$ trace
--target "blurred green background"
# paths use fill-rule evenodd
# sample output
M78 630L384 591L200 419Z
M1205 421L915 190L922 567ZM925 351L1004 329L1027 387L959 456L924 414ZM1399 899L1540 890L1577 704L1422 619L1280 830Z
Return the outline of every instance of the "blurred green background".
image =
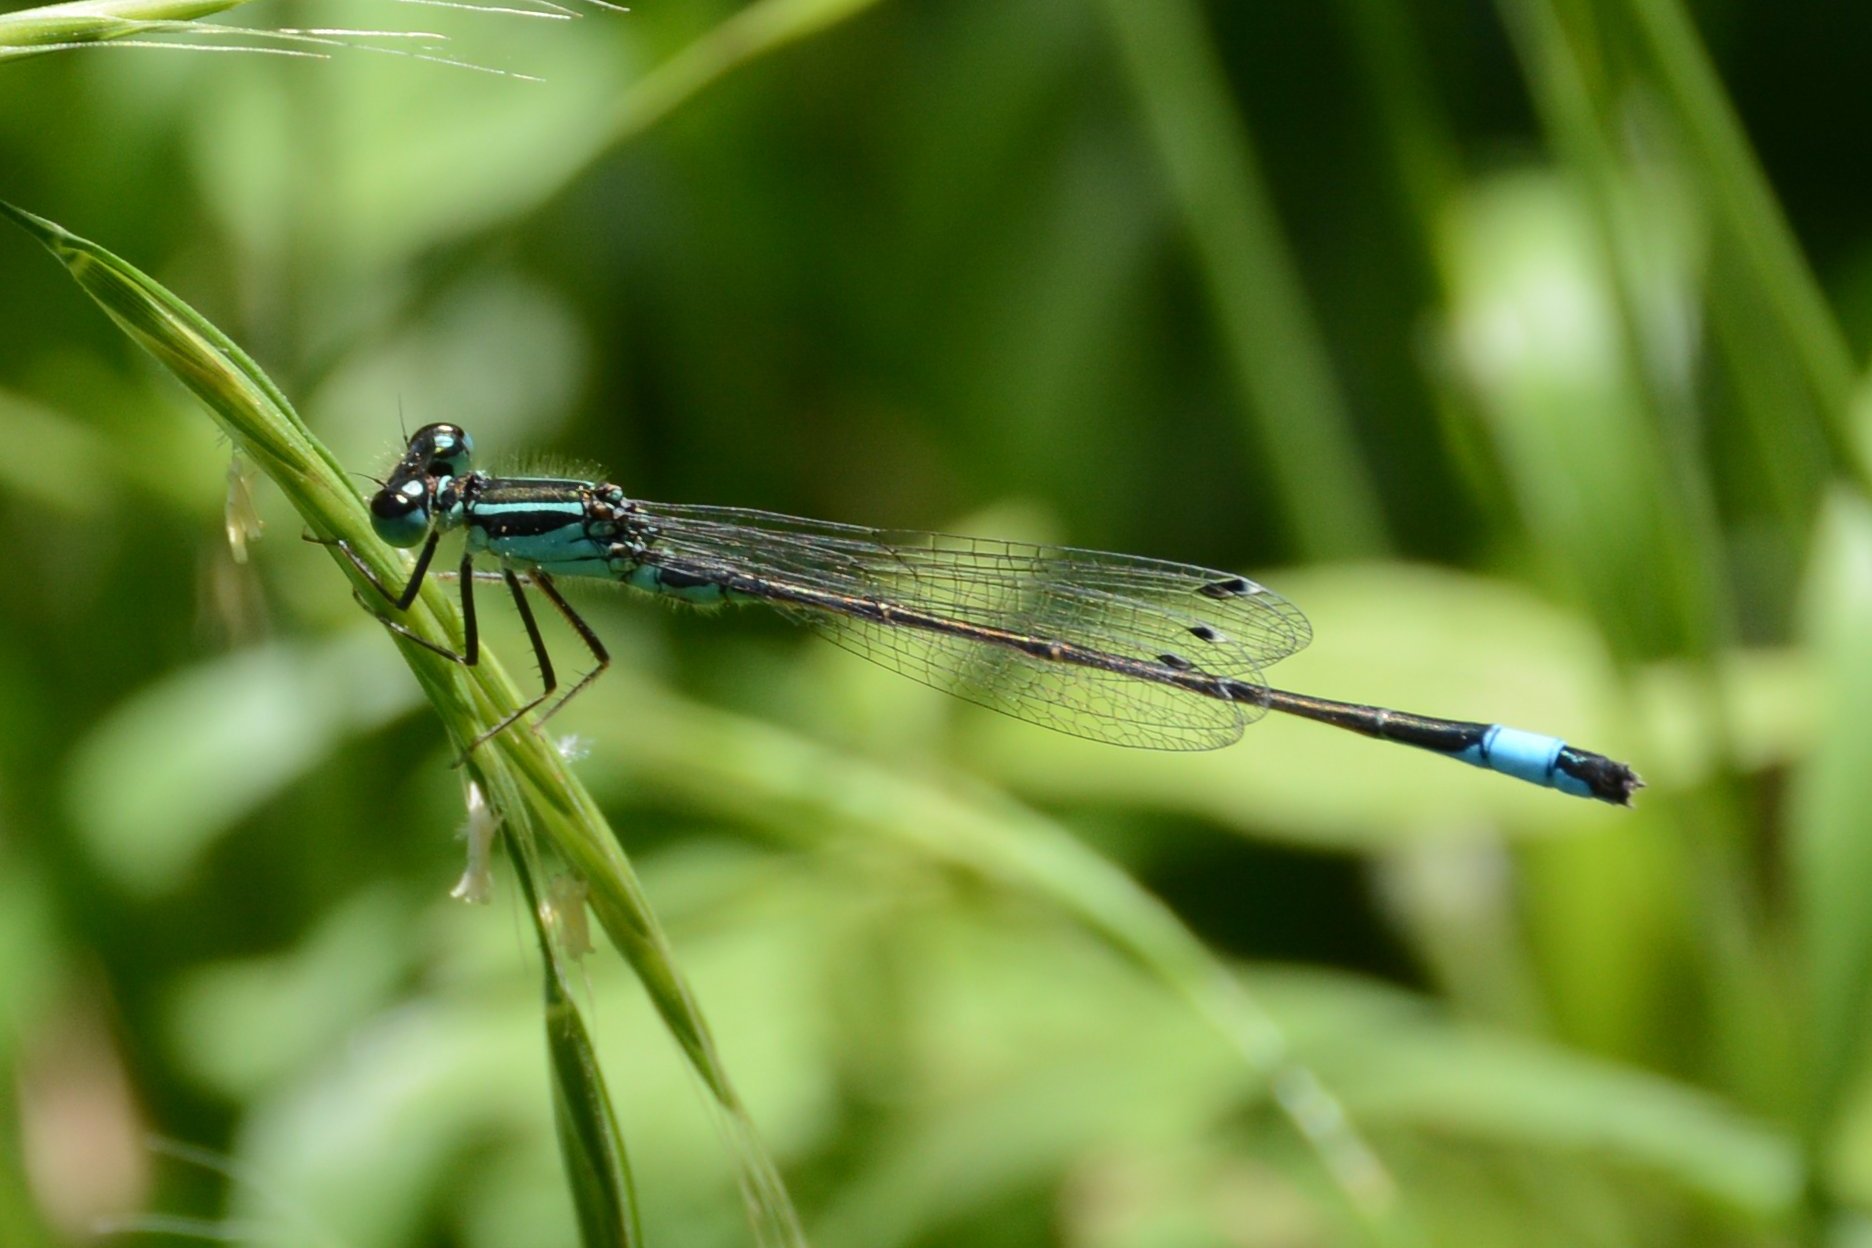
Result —
M750 611L704 617L600 592L580 598L620 666L560 719L663 918L817 1245L1872 1244L1872 904L1872 518L1861 366L1872 323L1870 8L1631 0L1197 5L1193 0L685 1L561 21L336 0L257 0L249 25L433 29L451 57L544 82L347 49L322 62L107 46L25 59L0 71L0 195L97 240L155 275L243 343L349 465L378 472L417 423L459 421L493 465L596 464L636 495L1119 549L1251 572L1308 610L1317 641L1274 673L1284 688L1550 732L1632 762L1652 786L1620 812L1301 723L1270 721L1216 755L1147 755L1064 739L940 697ZM222 534L228 454L207 420L22 234L0 233L0 936L0 1244L77 1243L97 1226L300 1245L554 1245L576 1238L552 1134L533 957L504 865L491 910L448 902L463 808L442 736L393 650L269 486L255 489L269 531L239 564ZM1053 844L1060 834L1119 864L1223 959L1383 1163L1349 1194L1303 1145L1266 1085L1181 1001L1074 921L954 846ZM749 1243L727 1140L637 989L601 954L587 991L654 1244ZM487 611L496 651L523 669L525 641L505 607Z

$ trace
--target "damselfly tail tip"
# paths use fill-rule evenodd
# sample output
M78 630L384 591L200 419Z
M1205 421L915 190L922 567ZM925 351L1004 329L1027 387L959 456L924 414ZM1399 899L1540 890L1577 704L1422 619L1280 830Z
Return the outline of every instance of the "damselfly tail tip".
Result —
M1638 789L1645 787L1644 783L1630 766L1601 755L1569 747L1562 751L1558 764L1559 769L1583 785L1588 795L1611 804L1627 807L1633 806L1633 796Z
M1609 792L1603 795L1605 800L1630 809L1636 805L1634 799L1636 791L1645 787L1645 783L1629 766L1608 760L1614 773L1614 780Z

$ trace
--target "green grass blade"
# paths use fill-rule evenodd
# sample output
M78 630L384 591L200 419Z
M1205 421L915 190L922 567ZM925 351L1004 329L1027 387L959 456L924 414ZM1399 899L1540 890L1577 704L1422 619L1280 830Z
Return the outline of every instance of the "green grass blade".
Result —
M582 1016L555 970L548 969L545 976L547 1039L553 1079L555 1124L584 1242L589 1248L630 1248L644 1242L628 1163L608 1092Z
M22 1104L31 1076L22 1070L23 1043L57 1006L60 979L72 971L63 961L67 954L54 935L57 926L48 892L31 856L21 853L22 843L0 838L0 1070L9 1073L0 1083L0 1243L21 1248L50 1248L67 1237L54 1235L43 1219L41 1195L28 1169L27 1126Z
M1866 811L1872 803L1872 770L1865 765L1863 709L1872 693L1872 591L1863 572L1872 556L1872 518L1863 505L1842 501L1830 509L1818 546L1807 625L1824 679L1825 709L1814 749L1796 774L1789 869L1799 906L1809 1005L1806 1115L1802 1131L1812 1149L1821 1151L1839 1119L1850 1113L1853 1086L1866 1065L1864 1037L1872 1015L1872 908L1866 905L1864 884L1872 870L1872 838L1866 835Z
M585 1248L631 1248L644 1242L635 1190L622 1135L588 1029L566 982L565 953L553 930L539 881L543 871L532 848L536 842L531 829L507 827L508 856L524 896L542 958L545 1026L552 1087L555 1128Z
M1656 82L1687 147L1688 167L1695 171L1722 227L1723 241L1741 261L1744 289L1736 292L1757 322L1764 346L1770 341L1792 361L1810 392L1813 407L1801 415L1819 419L1841 465L1865 477L1864 451L1848 417L1856 379L1851 351L1752 149L1738 117L1683 6L1675 0L1621 0Z
M757 0L722 22L648 73L622 98L609 123L611 142L620 142L651 127L684 102L743 65L846 20L873 6L878 0Z
M1470 216L1452 220L1444 252L1461 275L1453 285L1474 369L1485 380L1497 441L1532 532L1594 603L1607 635L1626 656L1666 653L1710 654L1726 637L1733 593L1721 581L1722 535L1690 438L1672 435L1695 427L1694 402L1682 367L1659 363L1682 358L1681 319L1694 297L1695 255L1680 238L1669 200L1623 160L1588 76L1593 59L1544 7L1509 5L1510 30L1541 119L1568 175L1544 185L1528 178L1515 192L1475 198ZM1519 352L1489 341L1488 319L1513 312L1525 341ZM1593 330L1578 330L1551 309L1561 294L1594 307ZM1541 346L1524 346L1530 332Z
M1285 519L1304 553L1316 558L1372 553L1387 546L1374 483L1353 435L1352 424L1253 150L1196 7L1185 0L1106 0L1105 9L1177 199L1183 211L1243 405L1252 415L1257 452Z
M751 1215L762 1243L797 1244L804 1240L774 1157L762 1145L638 880L603 815L551 745L536 733L513 730L477 750L466 766L502 826L544 836L589 884L593 910L636 974L722 1112L733 1140ZM281 490L315 535L344 539L386 584L405 579L404 557L375 538L362 498L343 469L303 424L284 395L233 341L160 284L105 249L31 213L0 202L0 212L42 243L127 335L150 352L206 405L224 431ZM462 667L400 638L397 644L458 750L522 700L492 654L473 668ZM452 649L461 645L461 619L441 587L431 580L402 621L418 635ZM376 592L336 553L333 561L361 594Z
M1404 1129L1440 1140L1462 1141L1506 1154L1520 1149L1558 1162L1570 1156L1598 1165L1631 1167L1647 1183L1669 1188L1758 1219L1784 1218L1797 1206L1805 1177L1798 1151L1786 1130L1692 1084L1590 1055L1578 1049L1442 1014L1396 989L1346 977L1278 974L1251 979L1282 1017L1311 1021L1317 1033L1321 1014L1335 1018L1334 1043L1318 1060L1347 1103L1373 1129Z
M248 0L76 0L66 3L0 14L0 59L29 55L77 44L92 43L173 30L175 25L240 6Z

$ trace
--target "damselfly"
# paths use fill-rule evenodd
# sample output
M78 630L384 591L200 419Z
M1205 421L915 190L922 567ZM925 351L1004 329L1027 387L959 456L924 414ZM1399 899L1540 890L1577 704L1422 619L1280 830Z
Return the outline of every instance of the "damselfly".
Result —
M452 652L382 615L391 630L460 664L474 665L479 655L474 559L483 553L496 559L538 660L544 690L470 743L469 752L554 697L560 686L525 591L533 588L565 618L591 652L596 665L542 711L542 721L589 685L610 663L604 644L559 592L557 578L598 578L697 604L761 601L878 664L975 703L1063 733L1133 747L1196 751L1227 745L1270 710L1413 746L1562 792L1627 805L1641 782L1628 766L1554 738L1489 723L1453 721L1269 688L1262 669L1308 645L1311 629L1299 609L1246 577L1189 565L1098 551L912 532L896 533L737 508L660 504L631 499L616 484L557 477L503 477L472 469L472 440L457 425L433 424L418 430L370 505L374 529L393 546L419 549L410 579L393 591L343 542L335 544L398 612L412 604L444 534L460 527L467 537L459 571L464 649Z

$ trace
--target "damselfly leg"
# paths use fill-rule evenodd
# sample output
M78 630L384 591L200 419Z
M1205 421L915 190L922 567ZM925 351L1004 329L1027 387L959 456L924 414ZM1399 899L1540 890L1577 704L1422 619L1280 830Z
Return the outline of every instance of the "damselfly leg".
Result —
M463 648L459 652L425 638L402 623L360 601L387 630L450 661L470 668L478 664L480 652L478 620L473 586L477 580L502 580L509 590L532 649L543 688L537 694L475 737L454 764L459 767L473 751L552 698L559 688L556 670L524 589L529 586L539 591L580 637L596 664L539 714L537 724L543 724L610 667L610 654L595 632L563 596L548 574L537 569L523 578L508 568L484 574L474 569L472 552L466 552L454 573L437 573L458 580L463 623ZM423 542L409 579L401 591L393 591L344 539L325 539L305 533L305 541L338 549L371 587L399 612L406 611L415 599L429 570L440 534L433 533Z

